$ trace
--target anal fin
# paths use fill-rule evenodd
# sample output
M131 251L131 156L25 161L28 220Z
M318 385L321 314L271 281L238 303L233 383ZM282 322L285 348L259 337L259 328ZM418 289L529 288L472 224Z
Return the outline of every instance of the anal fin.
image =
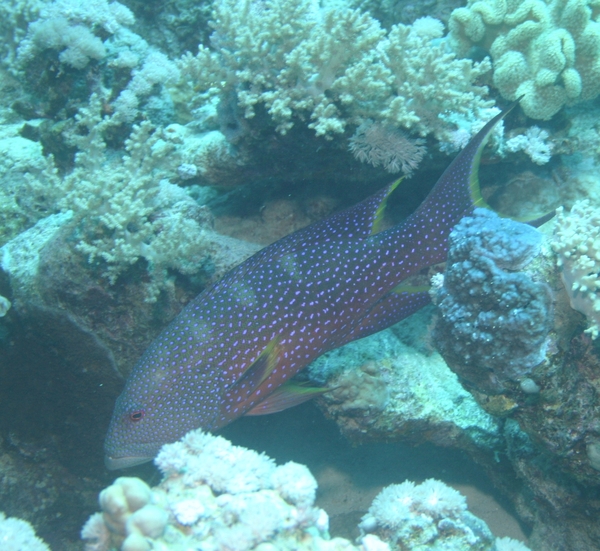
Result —
M292 380L279 387L262 401L257 404L245 414L249 416L264 415L278 412L300 404L311 399L316 396L331 390L330 388L314 387L306 383L297 382Z

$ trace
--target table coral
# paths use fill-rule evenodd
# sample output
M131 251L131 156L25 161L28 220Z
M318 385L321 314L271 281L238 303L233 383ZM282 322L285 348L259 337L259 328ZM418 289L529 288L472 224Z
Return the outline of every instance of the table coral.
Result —
M463 56L474 46L490 53L494 63L494 83L504 98L514 101L524 95L521 104L526 114L532 118L548 120L564 106L595 98L600 92L600 24L596 19L600 5L597 0L469 0L466 7L456 9L452 14L449 24L453 46Z

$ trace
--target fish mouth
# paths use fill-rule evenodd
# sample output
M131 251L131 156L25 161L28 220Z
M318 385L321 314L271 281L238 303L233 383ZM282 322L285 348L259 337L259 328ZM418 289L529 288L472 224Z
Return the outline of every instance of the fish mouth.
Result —
M108 455L105 455L104 461L107 469L112 470L123 469L135 466L152 460L153 456L146 457L138 456L112 457Z

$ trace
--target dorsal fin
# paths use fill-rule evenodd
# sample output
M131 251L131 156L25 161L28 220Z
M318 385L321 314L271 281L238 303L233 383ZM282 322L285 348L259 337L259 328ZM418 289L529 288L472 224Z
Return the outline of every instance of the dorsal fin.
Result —
M450 164L440 177L429 195L417 212L430 203L445 200L444 207L444 213L449 217L460 219L468 212L477 207L490 208L482 197L479 183L478 170L483 151L495 127L518 105L518 100L487 122Z
M388 198L401 182L401 177L356 205L310 225L288 235L257 253L250 260L260 263L268 262L299 251L310 245L314 245L329 239L335 240L360 238L365 239L380 231Z

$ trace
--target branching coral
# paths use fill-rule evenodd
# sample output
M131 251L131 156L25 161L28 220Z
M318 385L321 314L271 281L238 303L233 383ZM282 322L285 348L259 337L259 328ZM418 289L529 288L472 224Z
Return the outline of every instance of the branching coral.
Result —
M454 46L460 54L466 54L473 45L489 51L494 62L494 84L506 99L515 100L524 95L521 104L527 116L539 119L549 119L564 105L592 99L600 93L600 24L596 19L600 5L597 0L469 0L467 7L459 8L453 12L449 23Z
M105 0L93 0L84 4L73 0L57 0L46 5L41 9L39 19L29 25L27 35L20 45L18 53L21 64L31 59L39 52L49 48L60 51L60 60L64 63L78 69L85 67L91 59L102 59L106 54L105 44L96 33L100 30L112 35L120 30L123 25L131 25L135 18L130 10L118 2L109 3Z
M39 11L44 7L45 3L41 0L6 0L0 3L0 34L2 37L2 42L0 45L0 65L10 71L14 64L17 54L18 47L25 37L27 33L27 28L29 23L36 20L39 16Z
M182 189L170 183L167 178L175 176L181 160L174 142L175 136L167 130L156 129L147 121L135 127L125 146L125 154L121 160L107 153L104 135L107 130L118 124L118 120L101 116L101 99L93 95L89 106L81 110L77 118L77 128L70 138L78 150L74 169L62 178L50 163L45 173L47 182L32 177L30 184L33 194L45 193L48 203L56 205L61 211L73 211L72 224L77 242L76 249L87 256L90 262L102 262L103 274L112 283L128 267L143 257L148 263L148 270L151 278L147 288L148 299L153 300L159 291L170 284L168 270L172 268L186 274L194 273L200 269L208 254L209 241L206 233L206 215L200 206Z
M25 38L20 42L17 54L17 64L10 69L31 79L32 67L36 76L48 62L42 53L55 50L59 62L66 73L80 72L88 67L93 60L110 69L104 73L105 83L116 87L105 94L108 98L111 94L116 97L112 104L116 116L123 121L132 122L138 114L138 108L143 100L147 101L149 96L160 94L163 86L178 78L177 66L164 54L149 46L147 42L128 28L134 23L133 13L121 3L104 0L95 0L83 3L73 0L56 0L45 4L40 10L39 17L29 24ZM123 79L124 71L131 71L129 83ZM87 80L96 81L97 75ZM56 68L50 68L49 72L55 72ZM169 103L164 97L163 103ZM115 72L120 77L114 78Z
M316 134L330 137L347 129L348 125L357 126L368 119L409 129L421 136L433 133L438 140L445 140L450 127L438 115L445 111L456 111L465 118L491 106L492 102L484 99L487 89L474 84L476 80L491 67L488 60L478 64L466 59L459 59L443 47L443 23L431 18L419 19L413 26L397 25L387 35L373 17L348 8L321 9L312 1L272 0L265 2L220 0L215 3L211 48L201 46L197 56L186 55L179 64L190 93L201 99L218 94L223 102L235 101L247 119L254 117L258 106L263 105L280 133L286 133L297 120L306 120Z

